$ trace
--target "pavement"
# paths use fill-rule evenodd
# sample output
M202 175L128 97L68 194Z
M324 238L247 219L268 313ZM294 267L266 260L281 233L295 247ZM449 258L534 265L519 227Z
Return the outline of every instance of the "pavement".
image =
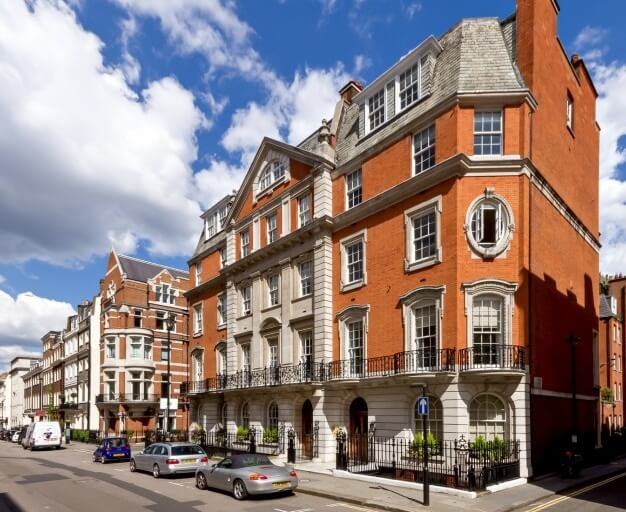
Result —
M578 478L565 479L557 475L552 475L518 486L496 492L481 493L477 498L473 498L430 492L430 509L442 512L463 510L473 512L509 512L542 502L557 494L561 495L572 489L603 480L620 473L626 473L626 457L608 464L595 466L584 469ZM329 473L305 471L305 465L296 465L300 480L298 492L343 501L349 503L395 512L414 512L422 507L423 494L420 486L414 485L414 489L394 485L394 480L382 479L375 483L336 477ZM622 505L626 509L626 491L624 491ZM621 482L622 489L626 489L625 480Z

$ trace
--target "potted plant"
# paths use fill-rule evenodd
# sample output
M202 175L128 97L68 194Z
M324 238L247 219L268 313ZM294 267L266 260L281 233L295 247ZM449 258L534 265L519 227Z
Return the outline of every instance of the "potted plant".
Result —
M278 429L275 427L269 427L263 429L263 443L266 444L274 444L278 443Z
M249 429L243 426L238 426L236 432L236 442L239 443L243 443L247 442L248 439Z

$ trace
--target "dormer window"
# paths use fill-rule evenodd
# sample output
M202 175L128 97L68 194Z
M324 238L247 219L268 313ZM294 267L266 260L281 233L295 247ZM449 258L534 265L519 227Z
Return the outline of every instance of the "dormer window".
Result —
M420 67L417 63L399 75L399 86L400 108L403 109L415 102L419 96L419 83Z
M216 234L216 219L215 215L212 215L205 220L206 224L206 238L207 240L212 237Z
M159 302L169 304L175 304L175 290L166 284L161 285L156 285L156 301Z
M384 89L382 89L376 93L368 99L369 119L369 131L373 130L383 123L385 120L385 93Z
M260 178L259 185L259 193L265 190L278 181L284 177L286 173L286 166L284 162L278 160L274 160L267 164L263 170Z

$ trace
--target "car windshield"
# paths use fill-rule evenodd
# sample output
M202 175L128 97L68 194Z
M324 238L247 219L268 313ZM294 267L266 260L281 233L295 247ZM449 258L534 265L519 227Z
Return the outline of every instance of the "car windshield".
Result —
M271 465L272 463L266 455L252 454L245 454L247 455L233 456L233 468L241 468L258 466L263 465Z
M113 438L115 439L110 439L109 442L108 446L112 448L116 448L125 447L128 445L127 439L123 438Z
M172 455L204 455L204 452L200 446L196 445L184 445L180 446L172 446L171 451Z

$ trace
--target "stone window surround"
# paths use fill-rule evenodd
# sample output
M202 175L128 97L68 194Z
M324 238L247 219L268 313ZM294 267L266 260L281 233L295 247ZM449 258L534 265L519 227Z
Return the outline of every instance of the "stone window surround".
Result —
M154 358L154 346L153 339L149 336L134 334L129 334L125 336L126 345L126 349L127 359L132 360L148 360L152 361ZM133 341L133 338L141 338L140 357L132 357L132 350L131 345ZM145 353L145 349L146 345L150 345L150 359L147 359L144 357Z
M203 304L201 301L193 304L191 308L193 317L192 321L193 329L193 336L197 336L202 335L203 331ZM200 324L198 329L198 319Z
M292 279L292 302L298 300L312 297L313 293L303 296L301 293L301 286L300 265L306 262L311 262L312 266L311 273L311 287L313 288L315 276L314 267L314 259L313 250L300 255L292 259L292 267L291 271Z
M505 198L495 192L495 188L491 187L486 187L483 194L474 199L470 204L466 212L465 223L463 227L467 241L473 253L482 258L486 258L491 259L500 256L505 257L512 241L515 228L513 213L511 206ZM494 247L481 247L474 237L471 231L471 224L474 211L482 202L500 203L504 208L505 213L507 216L504 234Z
M471 419L471 409L476 400L483 396L491 396L500 401L503 406L504 412L504 440L513 439L515 438L514 409L512 410L508 400L496 392L490 390L488 391L482 392L475 394L467 404L468 424L468 432L471 437L471 430L472 432Z
M442 262L441 222L442 204L442 194L407 209L404 213L405 227L405 256L404 260L405 272L410 272ZM437 249L434 256L417 261L413 261L413 255L414 251L413 242L414 233L413 224L413 219L429 213L431 210L435 212L436 232L436 243Z
M349 359L348 350L348 340L347 325L348 323L361 320L363 323L363 360L367 359L368 326L369 322L369 312L370 308L369 304L363 305L357 304L353 304L346 307L337 313L340 348L340 359L345 360Z
M405 351L409 351L413 350L413 341L415 334L414 309L418 306L435 304L437 311L437 348L441 349L441 341L442 323L444 308L444 297L446 290L446 285L440 285L438 286L421 286L414 289L401 296L403 320L404 326L405 342L404 346Z
M216 298L217 328L222 329L226 327L226 324L228 307L226 291L217 294ZM220 305L222 305L221 312L220 311Z
M110 360L118 359L119 357L119 337L115 336L108 335L106 336L105 337L105 345L104 343L105 349L104 358ZM113 340L115 344L115 356L111 358L108 354L108 344L109 346L111 340Z
M264 158L254 179L252 187L254 192L254 204L263 196L271 194L278 185L289 182L291 177L290 168L290 159L286 154L273 150L269 150L265 158ZM262 190L259 189L261 178L268 165L272 164L275 161L280 161L285 167L284 175L276 181L274 181L267 187Z
M190 354L190 358L191 364L189 369L192 377L191 380L196 382L196 375L194 365L195 367L195 359L199 353L202 371L202 374L199 380L204 380L204 348L198 346L193 348Z
M359 288L367 284L367 228L365 228L349 235L340 240L340 251L341 255L340 259L341 263L340 288L340 292L345 292ZM362 260L363 264L363 279L351 283L347 283L347 258L346 247L359 240L360 238L362 240L363 248Z
M512 320L514 312L514 294L518 287L518 284L498 279L483 279L467 283L463 283L462 287L464 291L464 303L465 315L467 319L466 325L467 347L469 348L473 346L473 299L478 296L483 295L494 295L503 299L503 345L512 345Z

